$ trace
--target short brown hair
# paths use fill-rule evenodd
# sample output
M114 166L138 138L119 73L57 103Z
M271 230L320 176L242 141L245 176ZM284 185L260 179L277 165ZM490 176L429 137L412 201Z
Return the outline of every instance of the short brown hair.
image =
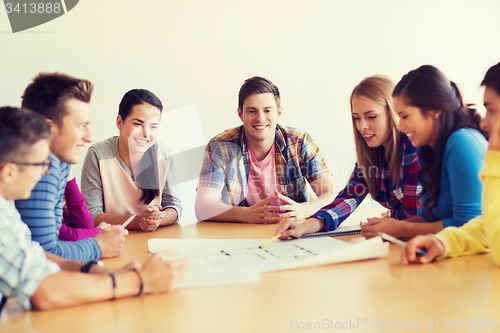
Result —
M44 117L28 110L26 110L10 107L0 107L0 136L2 139L2 145L0 145L0 164L14 160L21 157L28 152L30 147L41 140L49 140L51 137L50 127Z
M256 76L246 80L240 89L238 99L238 106L241 111L243 111L243 105L246 98L254 94L271 93L273 94L278 108L280 107L280 93L278 87L274 85L271 81L265 78Z
M24 91L22 98L22 108L31 110L51 120L59 126L62 126L62 120L66 113L64 106L69 99L74 98L86 103L90 102L91 97L93 90L93 84L87 80L75 78L66 74L56 72L54 73L41 73L37 75Z

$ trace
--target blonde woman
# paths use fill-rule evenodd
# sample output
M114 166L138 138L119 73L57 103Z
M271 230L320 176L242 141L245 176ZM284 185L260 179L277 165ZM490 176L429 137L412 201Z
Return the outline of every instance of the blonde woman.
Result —
M398 121L394 109L391 95L394 87L393 81L387 77L378 75L363 79L354 89L350 99L352 119L357 158L357 162L346 186L338 195L332 203L326 206L302 223L289 219L283 221L277 226L276 234L282 233L282 240L291 237L297 238L306 233L335 230L359 205L368 194L383 206L390 210L390 216L397 219L404 219L416 215L420 210L420 203L418 197L421 188L418 184L417 177L419 166L416 150L406 136L397 130Z

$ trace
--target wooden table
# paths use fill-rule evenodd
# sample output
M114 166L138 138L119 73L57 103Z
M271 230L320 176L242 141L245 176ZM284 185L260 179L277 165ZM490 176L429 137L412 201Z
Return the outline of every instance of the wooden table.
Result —
M450 332L500 331L500 269L495 267L490 255L478 255L446 260L425 266L415 265L404 267L400 265L399 248L391 243L389 256L381 259L261 274L260 282L182 290L173 293L112 301L52 311L22 311L14 300L9 300L0 318L0 332L191 332L269 332L312 331L307 326L322 331L366 332L398 327L403 331L428 331L431 324L442 332L448 322ZM272 225L259 225L205 222L182 228L178 226L165 227L152 233L132 232L128 237L121 257L104 261L108 266L120 266L135 258L142 262L148 258L147 239L153 238L271 238L276 227ZM346 236L338 238L352 243L363 240L362 236ZM491 327L494 319L497 323L496 330ZM458 328L452 327L454 320Z

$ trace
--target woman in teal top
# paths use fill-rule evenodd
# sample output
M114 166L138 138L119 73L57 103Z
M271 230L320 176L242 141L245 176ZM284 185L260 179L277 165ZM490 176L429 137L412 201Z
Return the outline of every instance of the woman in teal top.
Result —
M482 184L477 176L484 164L484 158L487 147L487 141L479 129L480 116L476 111L463 103L462 97L455 83L448 80L436 67L425 65L407 73L396 86L393 92L395 110L400 118L399 130L405 133L417 149L420 166L417 176L423 188L420 198L423 208L422 213L401 222L390 218L378 218L370 219L361 227L365 236L372 237L383 231L396 237L413 237L419 234L435 233L447 226L460 226L482 213L481 206Z

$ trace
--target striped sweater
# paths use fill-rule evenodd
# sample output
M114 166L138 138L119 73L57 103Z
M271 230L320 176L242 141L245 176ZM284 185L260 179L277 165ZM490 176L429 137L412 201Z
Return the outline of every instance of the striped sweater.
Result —
M15 201L16 207L21 215L22 220L27 224L32 234L32 240L36 241L47 251L67 259L76 260L84 262L101 258L101 251L97 243L93 238L89 238L73 242L59 240L59 233L61 226L62 218L63 198L70 168L69 164L60 162L58 158L51 153L52 165L50 169L50 174L43 176L32 191L29 199Z

